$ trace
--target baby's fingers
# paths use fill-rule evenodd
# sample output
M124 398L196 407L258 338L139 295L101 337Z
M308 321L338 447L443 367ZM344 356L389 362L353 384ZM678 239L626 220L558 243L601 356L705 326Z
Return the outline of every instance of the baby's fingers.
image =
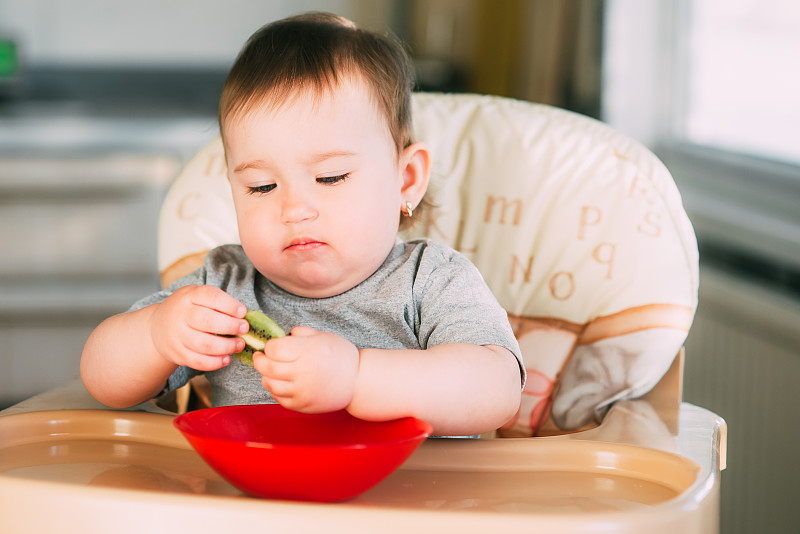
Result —
M266 376L262 376L262 385L266 390L270 392L275 400L283 404L282 400L286 400L290 398L294 397L296 388L293 382L273 378Z
M217 357L230 355L238 352L244 349L245 343L241 338L235 337L228 337L199 332L192 336L185 341L185 346L188 351L193 353Z
M213 286L205 285L201 286L195 286L191 294L191 299L193 303L199 306L211 309L236 318L243 318L247 308L240 302L222 289Z
M275 362L280 362L291 363L297 361L301 353L304 349L305 342L294 335L294 328L291 335L278 338L273 338L268 340L263 351L269 360Z
M205 372L217 370L230 364L230 355L214 356L197 353L189 352L184 355L184 360L183 365L190 367L190 368Z
M285 408L298 411L308 411L308 403L304 400L302 395L298 395L296 384L290 381L279 380L267 377L262 377L262 384L265 389L271 393L273 399Z
M246 320L225 314L213 309L201 306L194 306L188 310L186 320L188 326L197 331L214 334L234 336L248 332L249 326Z
M284 381L293 381L297 370L296 366L291 362L277 360L271 357L266 355L262 352L255 352L253 358L254 368L262 375L270 379Z

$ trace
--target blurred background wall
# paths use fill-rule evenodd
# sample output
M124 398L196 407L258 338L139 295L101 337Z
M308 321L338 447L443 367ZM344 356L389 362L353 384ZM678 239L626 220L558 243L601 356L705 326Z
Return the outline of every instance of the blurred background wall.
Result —
M194 153L216 135L216 100L227 69L247 37L265 22L310 9L335 11L372 30L388 29L405 40L417 64L420 89L490 93L564 107L606 121L652 148L673 172L698 235L702 260L700 307L687 346L685 399L725 416L729 424L728 469L723 473L722 532L800 532L800 514L793 498L800 471L794 457L800 424L800 137L799 3L789 0L604 0L177 0L0 0L0 301L0 408L75 378L84 338L99 321L157 288L155 233L159 206L170 181Z

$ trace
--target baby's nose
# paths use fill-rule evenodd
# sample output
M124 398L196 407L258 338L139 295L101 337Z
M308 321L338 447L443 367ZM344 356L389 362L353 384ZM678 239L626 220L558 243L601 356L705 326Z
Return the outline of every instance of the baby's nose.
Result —
M285 194L282 205L282 222L288 224L296 223L302 221L315 219L318 215L318 211L312 198L307 194L298 192Z

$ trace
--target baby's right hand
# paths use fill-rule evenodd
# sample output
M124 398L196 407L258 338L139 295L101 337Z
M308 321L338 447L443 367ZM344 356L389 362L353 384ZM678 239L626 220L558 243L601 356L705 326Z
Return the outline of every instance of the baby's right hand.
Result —
M230 354L240 352L244 347L244 341L238 337L227 337L246 333L250 326L243 318L247 309L240 302L219 288L203 285L181 287L156 306L150 318L150 334L155 348L163 358L177 365L187 366L202 371L210 371L218 369L230 363Z

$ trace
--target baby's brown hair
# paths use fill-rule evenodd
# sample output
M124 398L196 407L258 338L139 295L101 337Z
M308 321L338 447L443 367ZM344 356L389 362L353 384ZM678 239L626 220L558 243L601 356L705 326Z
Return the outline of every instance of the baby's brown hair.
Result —
M224 126L230 117L245 113L257 105L277 106L300 89L311 89L318 94L335 87L344 76L357 76L366 84L386 121L398 152L412 143L411 106L411 92L415 83L412 64L401 44L393 39L360 29L347 19L330 13L312 12L280 20L266 25L253 34L240 53L230 71L222 91L219 107L219 122L224 141Z

